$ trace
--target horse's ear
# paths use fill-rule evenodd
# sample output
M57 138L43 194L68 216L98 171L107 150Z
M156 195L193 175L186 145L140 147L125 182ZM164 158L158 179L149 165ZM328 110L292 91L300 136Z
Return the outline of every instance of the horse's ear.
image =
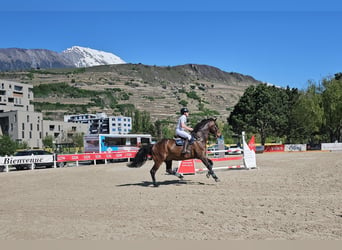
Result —
M217 118L212 119L214 120L215 123L217 119Z

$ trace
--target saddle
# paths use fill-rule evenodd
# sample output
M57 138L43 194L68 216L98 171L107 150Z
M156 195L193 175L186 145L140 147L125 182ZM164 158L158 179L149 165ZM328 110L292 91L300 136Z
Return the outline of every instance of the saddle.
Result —
M176 135L174 138L176 146L183 146L184 144L184 142L186 139ZM196 140L196 138L192 136L191 135L191 139L189 141L189 145L192 145Z

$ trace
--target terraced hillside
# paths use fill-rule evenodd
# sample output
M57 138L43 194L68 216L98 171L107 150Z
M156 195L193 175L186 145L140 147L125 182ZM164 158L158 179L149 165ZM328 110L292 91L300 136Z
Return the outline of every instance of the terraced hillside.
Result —
M54 103L74 105L83 105L87 112L105 112L109 115L118 114L119 110L112 103L108 103L99 91L109 91L115 92L116 105L134 105L138 110L150 112L152 119L175 119L180 108L184 105L188 106L192 113L211 113L220 118L226 118L244 91L248 86L262 83L249 76L225 72L212 66L190 64L171 67L162 67L137 64L122 64L120 65L110 65L79 69L59 69L39 70L24 72L4 72L0 74L0 78L30 84L37 86L41 84L49 84L66 83L71 86L81 89L93 91L93 97L76 97L68 94L58 95L54 93L48 93L44 96L35 98L35 102ZM62 119L64 114L69 114L76 111L69 107L68 108L48 109L41 108L46 117L53 119ZM99 106L97 101L94 105L94 97L104 101Z

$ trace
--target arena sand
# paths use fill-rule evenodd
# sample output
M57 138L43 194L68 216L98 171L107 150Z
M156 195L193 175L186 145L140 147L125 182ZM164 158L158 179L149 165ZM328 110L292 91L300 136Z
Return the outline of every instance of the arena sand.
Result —
M207 179L205 174L187 175L183 181L175 177L165 174L165 164L160 168L156 176L161 186L156 188L151 186L151 180L149 172L153 162L149 160L142 168L134 169L126 167L126 163L117 163L105 165L69 167L57 169L38 169L31 171L12 171L0 174L1 191L0 196L0 239L28 240L45 239L78 239L149 240L154 239L163 240L184 239L188 240L277 239L295 240L302 239L342 239L342 152L307 152L303 153L266 153L257 155L258 170L234 170L216 171L221 181L217 183L212 179ZM215 166L228 166L227 162L219 162Z

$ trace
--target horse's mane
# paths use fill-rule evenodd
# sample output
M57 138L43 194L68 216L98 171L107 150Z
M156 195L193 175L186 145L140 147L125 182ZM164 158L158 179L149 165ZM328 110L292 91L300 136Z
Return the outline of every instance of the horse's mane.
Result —
M195 125L194 129L192 133L196 133L202 129L208 122L213 121L214 121L215 123L216 119L210 118L206 119L203 119L202 121Z

